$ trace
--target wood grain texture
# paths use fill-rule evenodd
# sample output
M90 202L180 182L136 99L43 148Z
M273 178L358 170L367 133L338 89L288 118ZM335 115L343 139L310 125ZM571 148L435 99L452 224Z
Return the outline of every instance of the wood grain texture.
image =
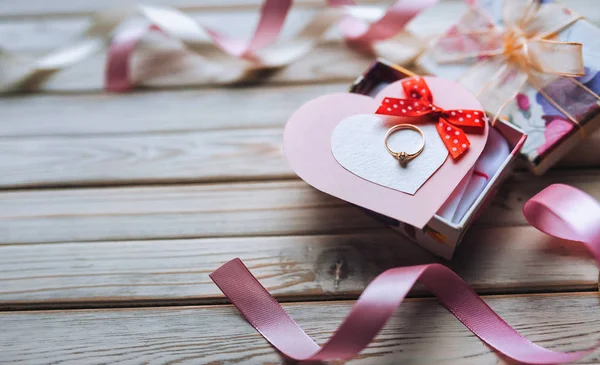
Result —
M296 178L295 174L285 159L282 146L283 128L266 128L217 129L217 130L162 132L157 131L109 135L102 134L78 136L74 135L0 138L0 169L4 172L0 187L8 188L25 187L139 184L143 183L240 181ZM559 166L590 168L600 166L600 130L592 138L586 141ZM269 111L257 112L258 116L244 117L241 110L233 114L239 118L228 119L225 113L205 116L208 125L218 126L219 121L230 120L234 123L253 125L270 122L282 113ZM66 133L82 131L85 127L76 123L88 125L89 121L77 120L72 115L63 123ZM179 119L174 128L193 127L194 119L192 115ZM168 128L169 122L160 124L158 114L149 118L149 128ZM116 128L121 130L138 126L138 120L144 118L135 115L131 124L124 123ZM14 125L16 130L33 129L33 123L29 126L24 123L6 123ZM91 127L92 131L110 128L109 126ZM89 119L101 119L100 114ZM196 125L202 125L204 121L197 121ZM565 173L565 179L572 179ZM50 130L43 127L39 130Z
M44 19L52 17L76 17L84 15L90 15L98 11L117 6L140 4L134 0L105 0L101 2L82 2L71 0L60 0L50 3L43 0L31 0L26 2L8 2L0 3L0 18L4 21L15 19L39 18ZM168 6L191 12L235 11L241 9L249 9L256 13L263 1L259 0L205 0L201 2L190 0L147 0L142 3L147 5ZM322 0L296 0L294 10L298 11L304 8L320 8L326 3ZM588 0L563 0L569 7L581 13L589 10L591 5ZM374 0L360 0L359 4L385 6L389 5L390 1ZM439 7L447 7L461 5L462 0L441 0ZM590 13L592 20L597 20L598 14Z
M227 88L144 92L99 95L87 94L77 96L40 94L0 98L0 107L4 116L0 122L1 142L6 142L29 144L26 139L13 139L9 137L93 137L97 139L103 136L111 137L136 136L142 138L148 133L168 135L211 130L242 129L254 129L254 133L273 133L260 131L269 127L278 129L282 134L282 127L296 109L309 100L328 93L345 92L350 83L333 83L335 84Z
M50 51L67 44L89 25L91 18L87 16L59 17L0 19L0 43L4 49L14 52L37 53ZM197 22L210 28L224 32L230 36L248 39L256 27L259 17L259 9L213 9L202 11L189 11L185 14ZM282 39L289 38L295 34L316 14L323 8L315 7L305 8L300 2L288 15L280 33ZM95 4L102 6L98 9L107 10L111 7L107 4ZM326 35L326 39L340 39L334 35ZM142 4L151 5L150 1ZM324 0L321 5L325 4Z
M67 185L141 183L148 182L182 182L187 181L202 182L218 180L225 181L239 180L291 178L295 176L284 159L281 143L283 132L279 129L241 129L226 131L210 131L179 133L139 134L124 136L78 137L41 137L0 141L0 153L7 165L0 165L4 172L1 187Z
M205 76L208 72L228 72L217 65L212 65L212 71L200 57L185 52L177 42L169 41L166 37L154 36L152 42L142 42L133 57L132 78L141 86L157 87L208 86ZM333 30L325 36L321 45L304 57L278 72L260 73L249 82L282 84L315 82L350 81L357 77L372 61L373 55L359 52L348 47L343 41L337 31ZM72 42L76 35L84 30L89 21L88 17L23 19L19 17L0 22L0 45L6 50L19 53L26 58L35 57ZM102 91L105 56L100 54L55 75L42 87L42 91ZM224 29L228 35L244 39L252 33L258 19L258 9L229 11L194 12L189 15L200 23L215 29ZM411 30L420 35L437 34L451 25L452 19L444 15L450 13L461 13L466 7L463 2L454 1L445 3L426 13L411 23ZM395 62L406 64L416 56L415 49L406 38L398 37L392 46L378 47L378 55ZM315 8L298 8L291 12L281 33L282 42L298 32L319 9ZM208 47L202 56L215 51Z
M46 52L65 45L83 31L90 21L89 10L98 11L110 9L116 4L141 3L131 0L105 0L101 2L82 2L71 0L62 0L51 3L40 0L32 0L25 2L0 3L0 44L3 49L14 52ZM255 28L259 17L259 7L263 0L220 1L216 0L205 0L201 2L190 0L152 0L142 2L146 5L164 5L177 7L178 3L190 2L194 7L178 6L190 17L199 23L213 29L222 31L231 36L247 39ZM425 11L409 24L410 31L422 36L436 34L450 25L467 9L463 0L443 0L434 7ZM296 0L292 9L288 16L280 34L281 40L295 35L311 17L323 8L326 2L322 0ZM600 24L600 14L593 11L593 5L587 0L565 0L561 2L578 12L585 14L588 20L596 24ZM360 0L361 5L373 5L383 8L391 4L391 1L371 0ZM35 11L28 14L14 15L24 7ZM325 39L339 39L337 32L328 33ZM89 8L84 12L77 12L78 8ZM455 15L454 19L447 14Z
M514 172L499 188L497 193L491 203L476 222L481 225L524 225L528 224L524 218L522 212L524 203L536 194L551 184L561 183L570 185L578 188L600 200L600 193L598 182L600 179L600 174L597 169L582 170L576 169L554 169L542 176L537 177L528 172Z
M349 230L377 228L382 226L357 208L318 191L303 182L295 181L235 183L114 188L32 190L24 191L8 191L0 193L0 244L15 244L49 242L184 238L218 237L256 235L285 235L339 233ZM502 188L489 208L475 224L487 226L526 225L521 211L525 201L551 183L564 182L580 188L600 199L600 173L595 170L579 171L565 172L557 171L540 178L533 178L526 172L517 175Z
M209 239L47 244L0 246L0 309L122 306L163 303L213 303L222 301L222 294L207 275L225 262L235 257L241 257L250 269L273 294L286 300L310 299L321 300L331 297L356 298L374 277L388 268L436 262L443 262L391 230L382 229L366 233L315 236L253 237ZM445 262L480 293L512 293L569 290L597 290L598 270L583 246L550 238L531 227L514 227L492 228L477 227L468 233L451 262ZM421 287L412 295L429 295Z
M45 94L0 98L0 170L0 328L0 363L85 363L286 363L229 305L212 305L225 300L207 274L232 257L241 257L267 288L283 301L314 300L310 303L286 303L286 308L321 344L350 310L351 302L375 276L387 268L440 261L348 204L328 196L295 179L281 152L282 125L299 105L316 96L343 90L367 67L373 57L349 50L333 32L318 49L289 67L236 87L179 89L198 82L199 59L173 47L142 46L134 59L134 78L147 80L144 85L174 89L118 95L101 94L105 58L99 55L57 75L43 88ZM550 238L525 225L520 209L526 200L551 182L570 183L600 199L600 171L561 169L537 179L526 173L515 174L472 228L448 265L482 294L512 294L486 298L489 304L532 340L564 351L592 345L600 336L600 298L597 293L598 270L582 246ZM350 363L469 364L505 364L432 299L409 299L369 348ZM66 43L86 26L88 13L130 1L76 2L72 0L0 2L0 47L36 56ZM196 1L180 0L149 0L152 4L176 6L193 12L191 17L235 36L247 36L256 24L259 0ZM600 168L600 130L565 159L560 167ZM414 24L416 33L433 32L464 4L449 0ZM283 37L293 34L323 3L316 0L302 0L286 22ZM598 352L581 363L600 363ZM587 291L583 293L534 295L563 291ZM160 306L152 308L102 309L111 307ZM411 295L427 296L419 286ZM597 22L599 14L583 12ZM204 304L200 307L181 307L188 304ZM120 186L150 183L154 186ZM398 60L407 56L399 49ZM90 185L119 185L101 188Z
M278 235L341 232L348 229L372 228L382 226L361 211L315 190L300 182L268 182L256 183L147 187L119 189L90 189L11 192L2 195L0 212L0 243L18 243L110 240L259 235Z
M232 306L135 309L0 313L0 322L11 331L0 331L0 362L36 364L58 363L89 364L117 363L138 364L176 363L185 364L282 364L287 363L238 313ZM404 303L368 348L347 363L354 364L419 364L506 364L506 362L479 340L433 299L409 299ZM511 325L535 343L557 350L577 350L594 345L600 336L600 312L598 308L600 298L597 293L584 294L530 295L486 298L486 302ZM297 303L283 305L292 317L319 343L323 343L341 322L353 303L342 301L325 303ZM579 363L594 364L600 362L600 355L596 351Z
M5 6L6 10L0 5L0 13L10 15L0 23L0 45L10 51L26 52L28 56L35 56L70 42L84 29L89 20L85 17L64 18L60 16L65 13L61 4L52 5L54 16L25 20L13 12L20 8L41 11L47 7L25 3L21 6ZM254 82L278 84L343 81L351 81L365 69L374 57L347 48L335 31L325 38L330 40L306 56L280 71L266 76L263 72L255 78ZM147 44L139 49L134 58L133 75L134 80L145 80L139 85L158 88L207 85L205 79L199 76L206 73L205 66L199 57L188 54L174 44L169 45L151 46ZM101 91L103 87L104 56L94 57L55 75L42 87L42 91L64 92ZM252 6L251 10L219 10L206 13L206 9L191 14L197 21L217 29L225 29L230 36L247 38L257 21L258 9ZM441 32L452 24L452 18L446 14L460 14L466 9L463 1L445 1L426 12L410 24L410 31L421 36L430 36ZM300 7L292 12L282 34L283 39L300 29L317 9ZM392 61L405 64L415 57L414 51L406 47L407 40L401 38L396 46L390 47L379 55ZM591 20L600 24L600 16L590 11L590 4L580 0L567 2L577 10L591 15ZM67 1L67 9L83 9ZM98 7L97 2L86 2L87 6ZM103 3L99 8L104 9L111 4ZM160 4L166 0L154 0Z
M33 0L24 4L14 3L0 3L0 11L2 15L0 19L4 18L29 17L70 16L77 16L94 13L112 7L119 6L136 5L141 3L134 0L104 0L101 2L89 2L83 3L72 0L62 0L58 1L54 4L49 4L41 0ZM200 2L191 0L147 0L142 3L146 5L165 6L174 7L186 11L234 11L240 9L250 9L257 13L263 1L261 0L204 0ZM326 3L321 0L295 0L295 8L310 7L321 7ZM361 0L362 4L384 3L380 0Z
M132 79L140 86L159 88L179 88L187 86L211 86L206 77L207 73L229 72L226 68L217 64L207 66L203 58L185 51L179 43L168 38L154 34L149 37L150 41L141 42L132 59ZM245 81L252 84L268 84L319 83L337 81L349 82L358 76L373 61L373 55L358 51L347 46L334 31L322 40L315 50L282 70L269 72L261 72ZM25 58L34 58L70 43L85 27L88 22L87 18L61 19L16 20L0 22L0 45L9 51L16 52ZM44 91L61 92L103 91L104 72L106 60L103 52L56 74L40 89ZM258 17L257 10L252 11L222 12L212 12L208 14L192 14L192 18L205 25L218 29L226 28L226 33L235 37L246 38L252 33ZM303 8L292 11L280 37L285 39L296 33L317 11ZM415 56L413 51L403 52L400 44L396 49L385 53L392 61L403 62ZM199 53L205 56L215 52L213 47L208 47Z
M350 83L373 62L375 56L358 52L339 42L328 42L318 46L308 55L280 70L267 71L258 73L241 83L234 83L233 87L241 84L257 86L269 84L280 85L341 82ZM138 50L134 58L132 77L139 88L153 88L161 89L191 87L199 88L214 87L226 87L222 82L209 82L204 75L208 73L199 57L171 47L163 48L149 46ZM98 55L53 75L51 79L40 87L36 92L62 93L77 94L83 92L104 93L104 69L106 61L104 55ZM213 64L210 73L219 72L227 72L226 68ZM394 61L402 61L401 57Z

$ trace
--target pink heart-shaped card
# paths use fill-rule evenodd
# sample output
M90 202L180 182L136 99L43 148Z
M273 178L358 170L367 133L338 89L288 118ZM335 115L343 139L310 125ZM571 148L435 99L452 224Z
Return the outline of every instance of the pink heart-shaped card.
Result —
M448 198L463 178L471 170L486 144L489 127L486 122L483 130L478 133L466 133L471 144L464 155L458 159L436 157L439 168L429 168L417 189L409 186L406 191L398 182L378 183L368 176L378 171L363 172L353 170L352 159L344 160L338 152L332 152L332 135L341 131L355 130L356 143L350 138L341 139L358 145L373 137L373 128L379 128L374 133L385 133L381 126L376 126L377 122L365 118L364 131L358 116L362 115L371 118L385 97L396 98L407 98L400 80L387 86L374 98L360 94L340 93L321 96L302 105L287 122L284 134L284 148L286 157L294 170L302 179L319 190L349 202L422 229ZM462 109L483 110L477 98L462 86L452 81L433 77L424 77L434 98L435 105L447 110L458 110ZM373 164L366 163L367 167L373 170L372 164L376 169L401 169L397 163L390 165L391 156L386 155L382 137L380 142L372 147L376 153L371 156ZM414 118L405 122L426 128L435 123L434 119ZM356 158L364 158L368 149L356 150ZM434 144L431 135L427 135L428 142ZM428 165L422 162L423 170ZM415 174L421 172L413 170Z

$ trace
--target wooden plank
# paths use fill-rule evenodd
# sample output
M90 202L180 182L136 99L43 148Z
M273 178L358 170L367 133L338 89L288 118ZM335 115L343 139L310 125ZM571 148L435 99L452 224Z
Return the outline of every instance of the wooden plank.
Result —
M359 53L338 42L329 42L317 46L311 53L288 66L280 70L262 73L243 83L253 85L261 85L270 84L279 85L338 82L342 81L348 84L358 76L370 65L374 58L372 55ZM222 83L215 83L207 82L205 76L207 71L199 57L179 50L152 48L148 47L139 51L134 60L132 76L134 80L144 80L136 83L139 87L157 88L161 89L170 88L195 87L224 87ZM105 55L98 55L72 67L53 75L51 79L40 88L39 92L79 93L84 92L104 92L104 79ZM213 66L211 73L218 72L227 72L226 68L217 68Z
M67 17L60 16L60 12L47 12L41 17L20 16L13 18L9 14L20 7L16 2L8 6L0 4L0 44L5 51L37 53L50 51L67 44L86 28L90 21L90 17L72 14ZM240 6L228 7L226 2L217 2L225 7L216 6L203 0L202 4L193 3L198 6L209 5L203 10L187 10L186 14L199 23L213 29L220 30L231 36L247 39L255 28L259 17L258 7L247 8ZM452 0L443 2L421 14L409 24L409 30L421 36L438 34L453 23L467 8L463 0ZM295 6L289 14L280 34L281 39L289 38L295 34L318 12L323 8L324 1L303 0L295 2ZM578 12L586 14L587 19L595 23L600 23L600 15L589 11L591 5L585 0L568 0L563 2ZM110 8L110 4L104 3L87 2L80 5L97 7L98 11ZM332 31L326 35L325 39L339 41L339 33ZM361 5L378 2L383 9L389 2L362 0ZM153 0L154 2L177 1L182 0ZM261 0L240 0L244 1L254 1L259 5ZM35 6L35 10L42 10L44 6ZM448 17L448 13L456 14L456 18ZM29 2L24 2L23 6L31 6ZM143 4L151 5L152 1Z
M282 133L281 129L240 129L228 131L211 131L165 134L139 134L124 136L108 136L84 138L78 137L39 137L23 139L0 140L0 152L3 156L0 166L3 171L3 178L0 185L5 187L140 183L201 181L293 178L295 176L284 159L281 145Z
M374 56L351 49L339 42L329 42L317 46L312 52L283 69L260 73L243 83L257 86L269 84L280 85L341 82L350 83L366 69L374 61ZM161 89L189 87L224 87L222 82L213 83L206 80L207 71L199 57L180 50L152 48L141 49L134 61L132 76L134 80L144 80L136 83L139 87L157 88ZM78 94L84 92L104 92L104 83L105 55L98 55L53 75L37 92ZM213 66L211 73L229 71L225 68Z
M100 105L89 109L90 118L84 118L87 103L80 104L73 110L80 110L64 118L52 114L51 121L59 121L39 128L39 133L67 133L63 135L0 138L0 168L3 172L0 188L26 187L139 184L145 183L235 181L295 178L295 174L285 159L282 147L283 128L262 127L262 123L283 123L287 116L278 108L249 107L257 111L255 116L242 108L228 113L225 106L214 108L203 117L199 117L190 93L181 102L183 115L170 125L169 110L135 114L130 117L118 117L121 101L107 102L106 114L99 110ZM600 167L600 130L590 139L583 143L558 166L569 167ZM14 133L34 133L39 122L34 116L51 112L43 109L31 116L21 119L17 118L19 107L9 107L7 112L15 117L7 119L6 128ZM196 131L195 128L207 128L237 124L248 126L243 129L210 130ZM141 105L152 98L131 98L133 105ZM553 181L569 180L570 173L556 174L560 179L549 177ZM283 102L283 110L293 109L294 101ZM150 131L133 133L134 128L143 128L146 122ZM101 134L113 128L121 132L117 134ZM75 135L83 131L90 126L90 135ZM149 109L160 109L161 102ZM216 98L210 97L204 102L208 103ZM308 97L302 91L298 97ZM244 101L243 105L249 105L252 101ZM273 94L271 99L276 100L277 96ZM186 127L192 130L183 131Z
M475 223L479 225L524 225L528 224L522 214L523 204L540 191L551 184L560 183L571 185L585 191L600 201L600 191L598 188L598 183L600 176L598 169L582 170L554 169L542 176L537 177L528 172L521 172L513 173L499 189L493 201L487 208L482 215Z
M101 3L93 2L74 2L70 0L60 0L74 3L64 7L58 2L49 3L42 0L31 0L27 2L4 4L0 4L0 44L3 49L14 52L46 52L66 44L83 31L90 21L90 16L75 12L62 16L66 12L62 9L75 10L79 7L89 7L97 11L109 9L114 6L113 2L120 4L131 2L140 4L132 0L106 0ZM249 0L223 1L205 0L201 3L193 0L194 8L183 7L187 15L201 24L216 30L220 30L231 36L247 39L255 28L259 17L258 6L264 1L258 0ZM445 0L433 8L426 10L410 23L409 29L419 35L439 34L467 9L463 0ZM323 0L296 0L294 6L288 16L280 34L281 38L285 39L294 35L326 4ZM588 20L597 24L600 23L600 14L590 11L591 4L586 0L568 0L562 1L574 10L585 15ZM156 5L161 2L165 5L178 6L174 3L189 0L151 0L143 3L147 5ZM361 0L360 5L374 5L383 8L391 2L377 0ZM29 7L40 15L31 17L26 14L12 16L23 7ZM334 32L327 35L327 39L339 39L339 35ZM455 18L449 17L448 14L455 14Z
M72 42L73 38L86 29L90 22L90 16L75 16L73 17L53 17L31 18L0 19L0 43L3 49L13 52L24 52L33 53L48 52ZM259 17L258 8L248 10L226 9L214 9L200 12L194 11L185 13L200 24L216 30L220 30L231 36L247 39L256 27ZM308 8L301 7L292 9L288 16L280 34L283 40L295 34L316 14L320 11L321 7ZM101 9L105 10L110 7L101 4ZM330 35L327 39L338 39L334 35ZM144 2L148 6L150 3Z
M5 51L25 53L40 53L52 51L67 44L80 33L84 31L91 18L87 16L25 18L3 19L0 14L0 44ZM257 8L248 10L214 9L199 12L193 11L185 13L198 23L213 29L223 31L229 36L247 39L256 27L259 17L259 12ZM466 5L461 1L447 2L425 12L410 23L410 29L421 36L427 34L437 34L446 27L451 25L452 19L444 15L450 12L458 14L466 10ZM323 7L319 6L309 7L300 6L293 9L288 15L279 35L279 39L283 41L297 34ZM324 40L333 40L340 41L340 33L332 30L325 35Z
M357 208L337 199L317 191L302 181L269 182L117 188L102 188L67 190L60 189L4 192L0 194L0 244L79 241L190 238L259 235L284 235L333 233L356 229L376 228L381 226ZM556 172L541 178L534 178L525 172L503 187L490 208L477 220L478 225L497 226L526 224L521 212L522 206L527 199L553 182L564 182L580 188L600 199L600 173L593 171Z
M600 159L597 157L600 156L600 130L595 130L588 138L581 142L562 159L557 163L556 167L569 168L596 167L600 166Z
M1 363L25 363L33 365L60 362L95 364L125 362L129 364L161 363L204 364L212 363L280 364L287 363L238 313L232 306L188 307L36 312L5 312L0 314L0 320L9 331L0 331ZM405 302L367 349L347 363L356 364L408 363L413 364L505 364L507 363L465 328L433 299L413 299ZM522 334L540 345L561 351L576 350L593 346L600 335L600 316L597 293L582 294L530 295L486 298L486 302ZM285 304L285 308L318 343L324 343L350 310L352 302L343 302ZM597 351L580 362L590 364L600 362L600 357Z
M330 41L301 59L284 69L268 76L262 74L254 81L262 83L273 83L280 84L317 82L350 81L362 72L372 60L372 56L361 54L348 48L340 39L339 35L335 31L325 38ZM205 67L200 58L184 53L174 45L161 45L141 47L134 58L134 80L144 80L143 85L158 88L206 85L206 81L199 75L206 73ZM84 29L88 21L87 17L63 18L45 18L25 20L21 16L11 19L4 19L0 24L0 45L7 50L37 55L71 42L74 37ZM43 86L42 91L64 92L101 91L103 86L104 56L97 56L53 76L48 83ZM201 12L195 12L190 15L203 24L220 29L226 28L228 34L239 37L248 37L257 21L257 9L247 10ZM465 10L465 4L460 1L447 1L424 13L410 25L410 30L421 36L438 34L452 24L452 18L446 17L449 13L460 14ZM283 40L298 31L317 10L316 7L293 9L282 33ZM401 46L407 42L399 40L398 45L380 55L393 61L407 63L414 55L414 51ZM569 2L578 10L588 14L589 4L578 0ZM600 17L593 16L591 20L600 23ZM35 5L32 9L42 9L45 7ZM58 3L57 15L62 14ZM19 9L11 5L11 9ZM5 13L10 14L10 8Z
M252 83L271 83L280 84L343 81L348 82L359 76L373 60L373 56L349 48L333 30L315 50L280 71L259 73ZM136 83L142 86L162 88L192 86L211 86L206 80L207 68L205 61L200 57L184 51L178 43L165 37L155 35L154 42L142 42L136 51L132 64L132 79L144 81ZM6 50L20 54L26 57L35 57L70 43L75 36L83 30L88 22L85 18L69 19L40 19L24 21L18 20L0 22L0 43ZM56 74L41 88L45 91L103 91L105 56L103 52ZM257 20L257 11L238 11L234 12L213 12L206 14L191 14L198 22L221 30L227 24L226 30L229 35L236 37L247 38L252 31ZM313 9L297 9L291 13L281 34L283 41L299 31L317 11ZM414 50L402 52L400 46L387 55L397 62L406 61L408 57L414 57ZM228 72L225 68L213 64L211 73ZM205 54L214 51L211 47L207 47Z
M3 117L0 121L0 135L4 141L9 137L89 136L163 132L168 133L241 128L281 128L296 109L309 100L325 94L348 91L351 81L325 84L249 87L251 86L192 90L156 90L152 92L135 92L123 94L82 94L77 96L60 94L37 94L0 97L0 108L3 112ZM580 162L582 167L591 162L600 154L600 132L596 131L576 149L577 153L571 154L569 164Z
M256 78L256 82L281 84L314 82L349 81L360 75L373 59L373 55L367 55L348 48L337 32L332 30L323 40L327 41L312 52L283 70L269 75L262 73ZM153 87L180 87L188 85L206 85L206 80L201 76L207 73L206 66L201 58L185 53L175 41L170 43L163 39L158 45L145 42L140 46L133 60L133 80L144 80L143 85ZM39 55L67 44L86 27L88 19L83 17L69 18L24 20L20 18L0 22L0 43L6 50L32 56ZM101 54L55 75L42 88L46 91L102 91L105 59ZM202 24L218 29L223 29L225 23L227 32L230 36L247 38L252 31L257 21L257 9L247 11L193 13L189 15ZM443 15L449 12L461 12L467 7L461 2L449 2L425 14L411 24L411 29L420 35L436 33L451 25L451 19ZM302 9L293 10L286 22L281 34L283 41L299 31L319 9ZM407 43L399 38L398 45L390 48L379 55L394 61L403 63L411 60L416 54L414 49L403 46ZM213 72L228 72L221 69Z
M177 238L196 237L261 235L276 235L339 232L349 229L373 228L381 226L359 210L318 192L299 182L271 182L259 183L147 187L119 189L90 189L11 192L2 195L1 206L0 243L56 242L90 240Z
M193 303L214 303L222 300L222 295L207 275L225 262L236 257L242 258L252 271L273 294L286 300L356 297L375 276L392 267L442 262L396 233L385 228L367 233L318 236L253 237L183 240L45 244L0 246L0 309L123 306L146 304ZM565 290L596 290L598 270L583 246L550 238L531 227L514 227L492 228L478 227L469 232L451 262L445 262L481 293L543 292ZM429 295L422 289L412 295Z
M98 95L90 94L78 95L74 99L73 95L39 94L0 98L0 108L3 112L3 117L0 121L0 142L7 142L29 144L26 139L13 140L5 137L63 137L82 136L99 137L103 135L139 135L141 139L145 133L160 133L166 136L179 133L183 135L192 132L221 129L263 129L269 127L281 130L287 120L297 108L309 100L324 94L347 91L350 83L336 83L332 84L227 88L142 92Z
M31 0L24 4L16 3L12 3L0 4L0 19L22 18L76 16L87 15L110 8L137 5L141 3L133 0L105 0L99 3L95 2L81 3L77 1L69 0L61 0L54 3L50 4L41 0ZM142 4L147 5L174 7L186 11L229 11L243 9L250 9L257 13L264 0L204 0L201 2L190 0L147 0ZM296 0L294 3L295 9L301 9L304 7L323 7L325 2L321 0ZM361 0L361 4L365 4L382 3L382 0Z
M60 0L50 3L43 0L30 0L26 2L8 2L0 5L0 19L7 20L18 18L38 18L61 17L65 16L72 17L84 15L90 15L95 12L118 6L136 5L140 3L133 0L105 0L101 2L82 2L71 0ZM249 9L257 13L260 6L264 0L204 0L200 2L189 0L145 0L144 5L168 6L177 8L185 11L198 12L229 11L243 9ZM589 0L564 0L563 2L576 11L583 14L590 9ZM321 7L326 3L321 0L295 0L293 12L306 7ZM369 5L374 4L382 7L389 5L390 1L374 0L361 0L359 5ZM441 0L441 4L436 5L440 7L449 7L463 2L460 0ZM590 12L593 21L597 19L597 13Z

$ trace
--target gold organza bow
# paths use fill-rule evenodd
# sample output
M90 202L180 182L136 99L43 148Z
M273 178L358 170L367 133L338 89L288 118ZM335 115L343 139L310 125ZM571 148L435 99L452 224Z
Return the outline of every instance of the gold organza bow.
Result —
M432 51L433 57L438 63L461 62L475 62L459 81L478 96L486 110L494 114L494 120L509 102L513 100L524 85L528 83L539 91L545 98L568 118L578 125L578 117L570 109L570 100L588 100L593 106L600 98L596 94L573 77L585 75L582 51L582 44L551 40L560 32L582 18L564 6L552 3L540 4L534 0L504 0L502 4L502 25L497 25L492 17L483 9L474 5L448 33L440 38L435 44Z

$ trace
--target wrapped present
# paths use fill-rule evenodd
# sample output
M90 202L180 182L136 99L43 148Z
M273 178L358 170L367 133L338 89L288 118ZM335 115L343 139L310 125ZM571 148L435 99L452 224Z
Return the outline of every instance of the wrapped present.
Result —
M528 139L522 149L522 155L536 175L543 173L600 125L600 31L580 15L560 4L530 0L511 0L491 1L487 0L471 7L450 30L434 42L417 61L418 65L428 73L457 80L478 96L485 109L493 116L493 120L503 119L518 126L528 134Z

